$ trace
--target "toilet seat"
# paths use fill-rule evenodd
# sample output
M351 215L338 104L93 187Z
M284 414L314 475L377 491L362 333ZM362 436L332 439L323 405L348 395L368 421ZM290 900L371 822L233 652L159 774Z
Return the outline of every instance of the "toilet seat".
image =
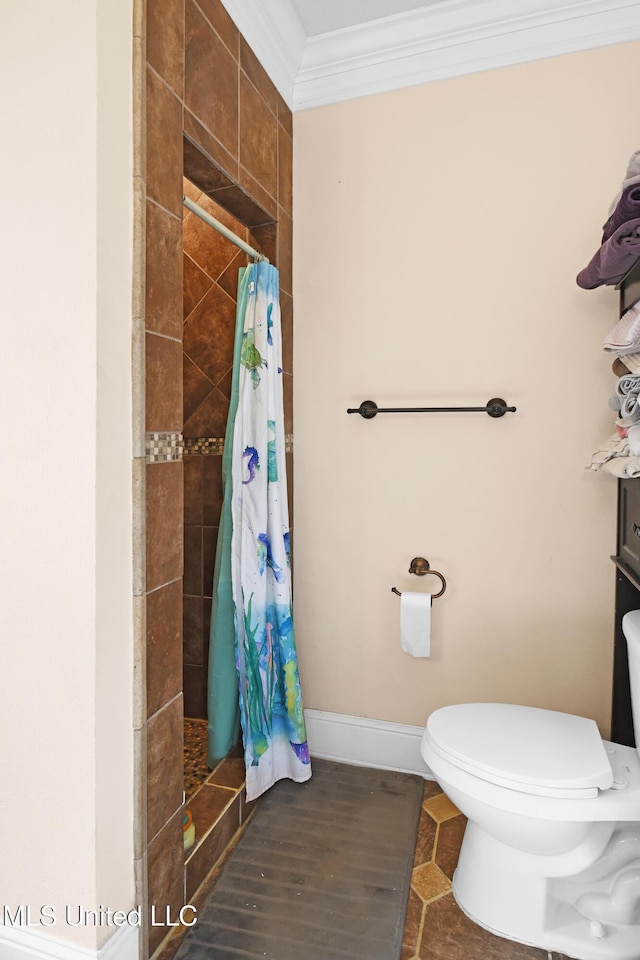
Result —
M613 771L595 722L586 718L539 708L497 703L454 704L437 710L428 718L426 733L432 750L454 766L490 783L537 796L572 799L588 799L598 796L598 791L607 789L613 784Z

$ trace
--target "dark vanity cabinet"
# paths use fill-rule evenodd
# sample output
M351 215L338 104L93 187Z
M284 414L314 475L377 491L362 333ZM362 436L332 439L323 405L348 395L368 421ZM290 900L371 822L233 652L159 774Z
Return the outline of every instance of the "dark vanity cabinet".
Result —
M611 741L631 746L635 746L630 696L628 662L625 638L622 629L622 619L629 610L640 609L640 577L633 574L621 558L617 554L613 559L616 566L615 619L614 642L613 687L611 725ZM621 492L623 485L630 481L619 481ZM629 482L640 485L640 481L636 479Z
M612 559L616 567L615 617L613 683L611 739L615 742L635 747L629 684L629 676L626 643L622 630L622 618L629 610L640 609L640 478L618 480L618 504L617 549L616 554ZM620 316L640 297L640 260L620 283Z

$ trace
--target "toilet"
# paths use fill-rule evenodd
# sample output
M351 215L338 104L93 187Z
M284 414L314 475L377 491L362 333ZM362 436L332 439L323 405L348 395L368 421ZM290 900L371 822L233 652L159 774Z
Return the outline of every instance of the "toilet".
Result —
M421 743L422 756L443 790L468 820L452 885L457 904L469 918L496 935L581 960L640 960L640 749L603 741L593 720L550 710L499 703L475 703L447 706L430 714ZM635 739L640 744L640 609L624 615L622 626L627 643Z

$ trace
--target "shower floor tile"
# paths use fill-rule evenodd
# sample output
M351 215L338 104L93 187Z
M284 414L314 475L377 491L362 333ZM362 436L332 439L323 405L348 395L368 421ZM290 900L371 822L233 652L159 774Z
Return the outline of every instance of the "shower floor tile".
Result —
M184 790L188 801L209 776L211 772L207 763L207 720L184 718Z

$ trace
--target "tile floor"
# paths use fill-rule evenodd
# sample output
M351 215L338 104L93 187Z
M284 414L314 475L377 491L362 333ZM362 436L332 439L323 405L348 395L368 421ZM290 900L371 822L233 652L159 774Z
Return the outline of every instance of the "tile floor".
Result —
M561 954L551 954L544 950L515 943L493 935L468 919L458 907L453 897L451 881L457 861L466 823L466 819L441 790L438 783L426 780L408 903L401 960L564 960Z
M500 938L480 928L463 914L453 899L451 882L467 820L433 781L426 780L407 910L401 960L563 960L562 956ZM204 882L196 894L193 888L190 901L198 906L211 889L241 831L234 836L222 826L230 817L231 803L237 804L240 812L240 827L245 823L250 812L243 795L243 762L240 754L225 759L212 773L206 765L206 721L185 720L185 791L200 840L199 851L189 851L188 861L215 856L209 863L217 862L217 868L206 880L203 865L195 872ZM156 960L171 960L180 944L180 937L175 937L159 951ZM225 843L211 841L221 831Z

